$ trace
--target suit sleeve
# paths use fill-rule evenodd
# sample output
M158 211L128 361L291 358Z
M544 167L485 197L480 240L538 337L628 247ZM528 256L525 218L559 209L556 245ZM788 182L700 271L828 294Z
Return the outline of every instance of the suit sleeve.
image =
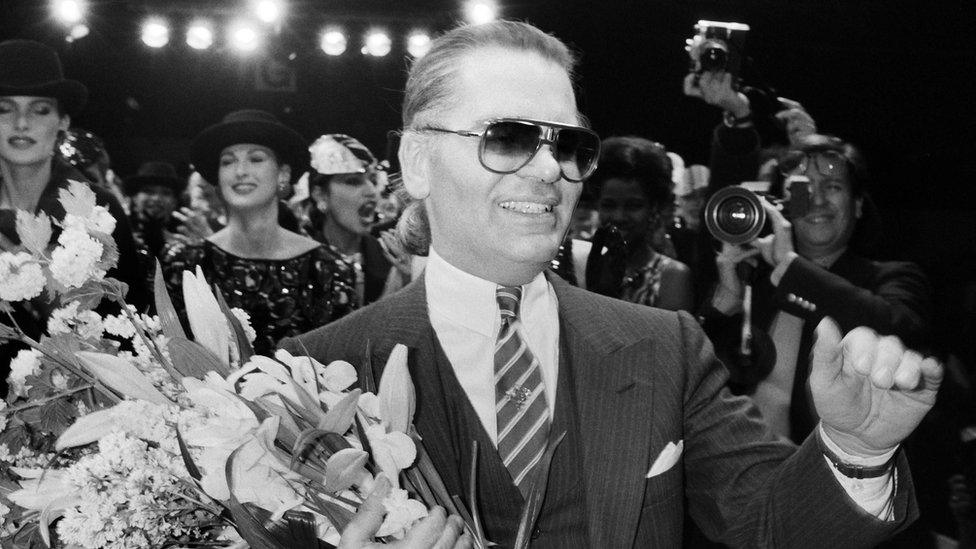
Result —
M897 262L877 264L877 271L869 287L859 287L839 275L830 272L801 257L797 257L789 265L776 289L776 299L784 309L815 324L826 315L838 322L844 333L858 326L867 326L882 334L898 336L911 346L918 346L924 343L931 318L931 290L924 273L914 264ZM790 293L816 305L816 310L812 311L797 306L788 300Z
M691 516L707 536L734 547L871 547L910 523L917 515L910 475L904 457L899 457L897 486L894 505L895 521L885 522L867 514L852 501L830 471L814 439L810 437L798 448L774 436L764 424L759 413L747 398L733 396L726 387L727 371L714 356L711 345L691 318L680 314L686 382L684 389L684 423L686 492Z

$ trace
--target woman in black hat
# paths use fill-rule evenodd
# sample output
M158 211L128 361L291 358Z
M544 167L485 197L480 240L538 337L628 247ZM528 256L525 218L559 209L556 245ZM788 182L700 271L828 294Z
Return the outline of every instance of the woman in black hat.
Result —
M264 111L244 110L228 114L223 121L204 130L192 141L191 150L193 166L206 180L215 183L226 211L227 225L198 244L179 244L171 248L164 259L166 279L178 307L182 305L182 272L200 266L208 282L217 284L229 305L246 311L257 334L254 349L261 354L270 354L280 338L301 334L341 316L355 306L354 276L350 265L341 259L338 253L314 240L281 227L279 223L279 192L289 184L293 170L298 173L307 163L307 149L300 135Z
M87 89L79 82L64 78L61 63L55 51L41 43L27 40L9 40L0 43L0 247L7 249L20 245L15 226L16 211L44 212L54 219L63 219L65 212L58 199L58 190L67 186L68 179L86 183L87 178L55 153L59 139L69 127L70 117L83 107L87 98ZM119 248L119 267L107 274L128 283L129 287L128 302L143 311L149 304L149 292L144 283L145 277L137 260L135 244L122 207L109 192L93 186L98 204L106 207L117 221L113 236ZM37 302L14 305L15 319L28 336L37 337L42 333L51 304ZM11 345L0 345L0 364L5 368L9 362L9 353L13 352Z

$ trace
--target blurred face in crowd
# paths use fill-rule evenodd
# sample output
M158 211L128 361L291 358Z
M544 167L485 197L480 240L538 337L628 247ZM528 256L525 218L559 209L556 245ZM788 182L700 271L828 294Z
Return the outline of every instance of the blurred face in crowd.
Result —
M133 198L133 206L136 212L149 219L164 220L168 219L174 210L177 204L177 199L172 189L163 185L143 185Z
M11 165L20 166L38 165L51 160L60 131L67 131L71 119L66 115L62 116L58 111L57 99L52 98L29 96L2 96L0 100L0 158Z
M377 204L377 193L376 186L368 174L351 173L353 174L340 174L332 176L328 184L315 186L312 192L315 202L324 204L327 214L331 220L343 230L355 234L368 234L373 226Z
M288 167L279 165L275 154L271 149L257 144L235 144L224 149L220 154L218 173L220 193L228 210L246 210L276 206L279 182L287 181L290 171Z
M532 272L540 272L556 253L570 221L583 185L564 180L551 148L547 144L522 168L511 174L496 174L485 169L478 160L479 138L424 132L404 135L408 141L417 140L400 149L406 187L415 197L426 197L433 245L439 254L455 266L479 277L501 283L523 283ZM530 118L570 124L579 123L576 102L569 75L564 68L534 52L487 47L467 53L457 61L459 67L451 105L430 117L430 125L453 130L481 131L485 120L504 117Z
M603 183L599 200L599 215L601 223L613 223L620 231L626 241L631 245L645 242L647 236L656 226L658 213L654 207L648 200L641 187L641 183L635 179L610 178Z
M695 190L688 194L682 196L676 197L676 203L677 211L688 227L695 231L699 227L705 200L704 199L704 192L701 190Z
M849 165L845 162L837 163L833 175L824 175L814 166L818 163L810 161L805 174L811 180L810 210L805 216L792 218L793 229L797 252L807 258L817 258L840 252L846 248L853 234L857 220L861 217L862 200L854 196L850 180Z

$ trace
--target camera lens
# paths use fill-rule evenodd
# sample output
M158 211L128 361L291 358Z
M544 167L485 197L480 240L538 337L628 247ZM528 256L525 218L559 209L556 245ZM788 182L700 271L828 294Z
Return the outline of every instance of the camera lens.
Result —
M709 39L701 46L699 61L702 70L707 71L718 71L725 70L728 58L728 49L725 43L719 40Z
M724 188L715 193L709 200L705 207L705 218L706 226L711 234L719 240L732 244L742 244L757 238L766 220L766 215L759 198L755 193L741 187L734 186Z

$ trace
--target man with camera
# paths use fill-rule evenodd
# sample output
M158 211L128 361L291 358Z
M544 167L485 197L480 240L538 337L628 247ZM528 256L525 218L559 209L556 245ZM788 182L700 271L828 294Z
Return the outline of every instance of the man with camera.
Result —
M885 335L896 335L915 349L923 344L931 314L930 289L926 278L919 268L911 263L871 261L858 254L854 240L870 200L865 193L866 176L862 159L852 146L838 139L814 134L798 139L792 149L780 159L778 168L787 179L779 200L760 200L772 232L742 245L731 244L714 222L710 230L726 240L716 259L718 280L704 324L732 375L733 388L751 395L776 431L795 440L804 440L818 420L808 392L809 356L813 341L813 328L825 315L837 320L844 331L863 325ZM713 222L722 215L713 211Z

